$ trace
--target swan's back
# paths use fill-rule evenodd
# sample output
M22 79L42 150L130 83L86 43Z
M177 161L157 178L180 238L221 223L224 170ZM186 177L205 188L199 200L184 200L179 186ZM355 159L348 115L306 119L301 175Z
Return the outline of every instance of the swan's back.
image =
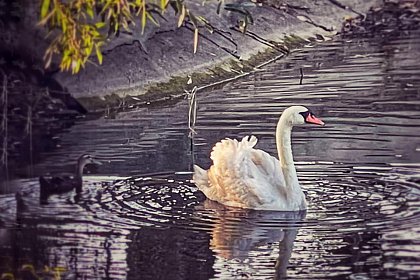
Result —
M229 206L258 209L272 209L277 208L282 202L278 200L285 199L287 196L284 188L285 184L279 161L265 152L254 148L257 142L257 138L253 136L246 136L241 141L229 139L225 139L217 143L214 147L211 153L211 157L213 164L208 171L194 165L194 172L193 179L198 187L209 199L214 200Z

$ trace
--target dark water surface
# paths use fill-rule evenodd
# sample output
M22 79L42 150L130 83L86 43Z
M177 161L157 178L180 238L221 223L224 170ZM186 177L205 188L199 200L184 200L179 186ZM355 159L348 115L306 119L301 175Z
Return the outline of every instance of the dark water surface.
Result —
M396 38L337 40L306 48L268 66L262 71L226 85L222 89L198 93L198 116L193 150L190 145L187 122L188 105L186 100L173 105L145 108L117 114L114 118L81 121L60 135L55 149L42 155L43 160L38 164L10 172L27 178L3 182L3 193L0 197L0 273L11 273L20 277L32 273L45 275L60 274L63 278L110 279L282 279L287 277L291 279L420 279L420 32L414 31ZM224 207L206 200L189 181L191 175L182 173L190 170L193 162L208 168L210 148L220 139L226 137L240 138L251 133L259 138L258 147L276 155L274 133L279 114L287 107L296 103L308 106L327 123L326 127L298 127L293 132L293 148L300 181L309 201L307 213L291 213L264 211L248 211ZM75 157L87 152L102 158L104 165L90 168L85 180L85 189L81 198L76 200L73 193L51 196L48 205L39 205L39 187L36 176L47 172L72 171ZM301 67L304 73L303 85L299 85Z

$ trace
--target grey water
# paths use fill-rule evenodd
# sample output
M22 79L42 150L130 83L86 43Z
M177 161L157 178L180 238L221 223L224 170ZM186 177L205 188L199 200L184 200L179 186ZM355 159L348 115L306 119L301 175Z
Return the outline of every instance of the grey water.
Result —
M3 192L0 196L0 274L23 279L29 275L70 279L368 279L420 279L420 31L411 31L394 36L359 39L336 39L318 44L310 44L248 76L208 91L197 93L198 110L194 138L190 141L188 125L188 100L181 100L175 104L157 105L129 110L95 119L81 120L55 138L55 146L42 153L40 162L11 171L14 179L3 183ZM286 107L297 104L307 106L326 123L325 127L296 127L293 132L293 150L300 182L309 202L307 212L249 211L226 207L207 200L190 181L192 164L209 167L211 147L224 137L237 138L252 134L259 138L258 147L276 156L274 133L277 120ZM48 205L39 205L38 175L73 170L76 157L83 153L91 153L101 159L104 165L88 167L82 196L77 198L71 193L50 196ZM304 74L300 85L300 68Z

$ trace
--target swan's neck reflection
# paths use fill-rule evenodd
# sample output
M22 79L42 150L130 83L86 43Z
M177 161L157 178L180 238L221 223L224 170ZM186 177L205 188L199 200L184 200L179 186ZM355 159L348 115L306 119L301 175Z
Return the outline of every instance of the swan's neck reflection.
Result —
M249 274L248 276L256 276L261 273L268 274L276 279L283 279L287 274L287 269L292 252L295 239L298 232L298 226L305 217L307 211L293 212L263 211L248 210L235 208L229 208L208 200L203 205L208 210L212 210L215 214L215 222L210 241L210 249L215 253L216 257L215 270L225 275L229 271L234 271Z
M283 230L284 234L283 239L279 241L279 252L275 267L275 279L282 279L286 277L287 275L287 268L289 264L289 260L291 256L293 248L293 244L296 238L298 231L297 227L292 229L287 229Z

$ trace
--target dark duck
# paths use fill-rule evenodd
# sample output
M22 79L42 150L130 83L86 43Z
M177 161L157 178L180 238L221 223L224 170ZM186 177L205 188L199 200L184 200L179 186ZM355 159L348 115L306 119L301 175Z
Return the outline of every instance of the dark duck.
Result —
M40 176L39 180L40 184L40 202L45 205L49 196L53 194L60 194L72 191L74 188L79 195L82 191L82 185L83 181L82 179L84 167L89 164L95 164L100 165L101 163L93 158L91 155L85 154L80 156L77 162L75 174L73 175L61 175L49 177L45 176Z

